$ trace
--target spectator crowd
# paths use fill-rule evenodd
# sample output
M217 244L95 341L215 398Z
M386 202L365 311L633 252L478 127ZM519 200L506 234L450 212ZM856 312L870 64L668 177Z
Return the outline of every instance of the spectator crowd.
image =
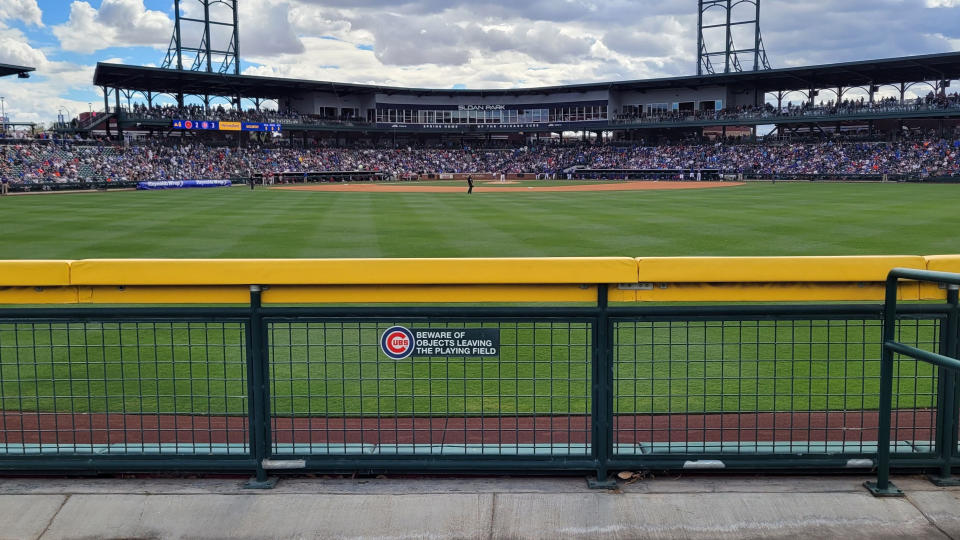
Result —
M462 173L548 174L561 176L573 168L620 170L716 170L729 174L788 175L869 175L960 176L960 140L915 140L896 142L839 142L739 144L708 143L676 144L661 146L633 146L581 144L549 144L487 149L455 148L298 148L265 146L235 147L208 146L201 143L171 144L169 140L155 139L128 146L61 144L45 141L0 145L0 175L13 183L222 179L286 173L314 173L356 171L375 172L394 177L422 174Z
M757 106L741 106L718 110L654 110L627 112L615 115L614 123L626 124L633 123L652 123L715 120L769 120L773 123L778 119L793 117L832 117L836 116L931 111L960 108L960 94L935 94L931 92L926 97L902 100L892 97L877 99L872 102L863 98L838 101L831 100L814 103L807 101L795 104L792 102L782 103L779 108L770 103Z

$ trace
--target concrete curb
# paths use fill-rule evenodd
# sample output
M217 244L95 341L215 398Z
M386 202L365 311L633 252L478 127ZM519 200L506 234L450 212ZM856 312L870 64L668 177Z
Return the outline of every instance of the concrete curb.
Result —
M860 486L864 478L790 478L695 477L637 482L615 492L589 491L582 479L564 478L518 479L317 479L297 478L282 480L275 490L260 492L244 491L240 480L206 479L0 479L0 538L377 538L388 539L411 538L791 538L801 536L856 538L960 538L960 488L940 489L919 478L903 477L895 480L909 495L904 499L875 499Z

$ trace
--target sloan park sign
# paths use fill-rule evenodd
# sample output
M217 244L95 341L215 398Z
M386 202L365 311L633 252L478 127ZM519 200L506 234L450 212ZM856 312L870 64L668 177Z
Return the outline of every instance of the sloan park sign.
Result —
M411 357L495 357L499 355L500 343L500 330L495 328L431 329L411 329L401 326L395 326L386 330L380 337L380 348L385 355L394 360L400 360Z
M505 110L506 106L502 104L497 104L493 105L459 105L457 110L464 111L487 110Z

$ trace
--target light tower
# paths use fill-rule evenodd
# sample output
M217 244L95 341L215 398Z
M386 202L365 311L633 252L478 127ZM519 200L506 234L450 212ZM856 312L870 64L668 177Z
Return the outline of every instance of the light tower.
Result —
M237 0L174 0L175 24L173 33L166 57L161 67L171 69L222 73L240 75L240 63ZM211 8L217 10L217 20L211 18ZM224 11L229 11L229 16L225 16Z
M763 43L760 27L760 0L698 0L698 75L744 71L741 58L749 59L752 55L752 70L771 69ZM750 32L753 43L751 48L737 48L734 38L735 30L742 38L745 32ZM724 38L725 44L722 49L710 49L704 32L714 35L714 41ZM704 15L715 18L722 17L718 23L704 24ZM751 15L743 15L735 18L734 10L739 15L748 9ZM714 57L722 57L722 63L715 64ZM719 35L722 30L725 37L719 39Z

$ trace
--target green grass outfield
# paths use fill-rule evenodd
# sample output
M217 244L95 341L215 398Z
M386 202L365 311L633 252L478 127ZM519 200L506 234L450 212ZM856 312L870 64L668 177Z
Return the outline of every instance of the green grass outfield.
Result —
M501 323L501 354L495 358L411 358L394 362L378 351L379 336L390 324L334 323L274 323L269 330L272 411L278 415L371 415L582 414L590 412L591 365L590 328L584 323ZM619 323L615 331L615 408L618 413L691 413L856 410L878 407L880 326L875 322L819 321L747 322ZM162 413L236 415L245 412L246 375L243 327L238 324L202 323L111 323L69 324L26 323L0 326L0 410L95 413ZM930 407L935 404L936 378L932 367L907 361L897 362L897 408ZM928 348L936 339L932 322L903 324L901 340Z
M35 195L0 198L0 259L173 258L616 256L937 254L960 252L960 185L760 183L712 190L619 192L427 194L301 192L244 188L178 191ZM375 349L380 328L336 330L288 329L273 333L272 406L277 414L374 414L581 413L589 410L589 354L585 330L517 328L503 330L504 351L499 359L424 359L390 363ZM727 337L723 328L658 328L647 339L626 327L618 337L615 404L619 412L705 412L866 409L876 408L880 329L873 322L860 328L820 321L810 327L746 325ZM210 325L195 327L73 326L69 328L0 324L0 409L91 412L239 414L244 410L245 376L242 329ZM899 407L931 406L934 386L930 368L902 362ZM933 329L923 326L904 338L930 346Z
M960 185L763 183L707 190L571 193L538 192L454 194L345 193L231 189L12 196L0 200L0 259L171 258L520 257L561 256L747 256L776 255L938 254L959 252Z

